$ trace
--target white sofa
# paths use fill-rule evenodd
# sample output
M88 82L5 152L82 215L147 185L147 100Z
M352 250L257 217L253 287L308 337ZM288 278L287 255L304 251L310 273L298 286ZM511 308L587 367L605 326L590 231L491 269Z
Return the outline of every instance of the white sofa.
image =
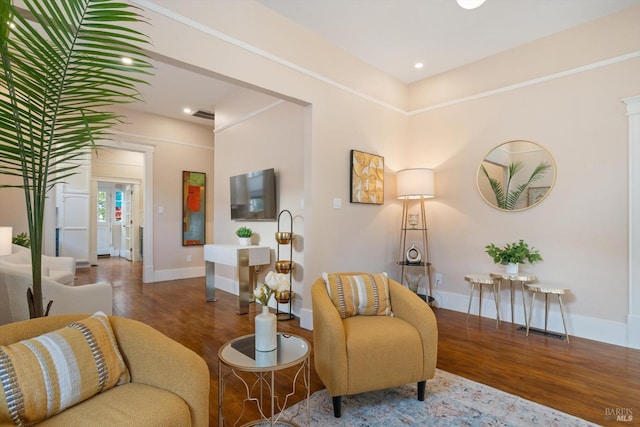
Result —
M76 286L67 286L43 276L42 281L43 303L45 307L51 299L53 302L49 315L80 313L93 313L100 310L108 315L112 315L113 297L112 285L108 283L101 283ZM27 289L32 286L32 273L18 270L10 267L0 266L0 325L13 322L30 319L27 300Z
M76 265L74 257L55 257L42 255L42 276L65 285L73 285L76 271ZM0 256L0 267L3 266L30 273L31 271L31 254L30 249L18 245L12 244L12 253L9 255Z

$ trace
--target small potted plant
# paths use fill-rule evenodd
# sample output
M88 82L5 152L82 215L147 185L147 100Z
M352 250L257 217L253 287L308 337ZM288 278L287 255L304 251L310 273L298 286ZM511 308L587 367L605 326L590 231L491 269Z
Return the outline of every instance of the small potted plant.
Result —
M518 274L518 270L519 264L527 262L532 263L543 260L538 250L533 247L531 247L521 239L517 242L507 244L501 248L492 243L486 246L485 247L485 252L493 259L496 264L501 264L506 266L506 272L513 275Z
M251 238L253 234L253 232L250 228L243 226L236 230L236 235L238 236L239 240L239 244L245 246L251 245Z

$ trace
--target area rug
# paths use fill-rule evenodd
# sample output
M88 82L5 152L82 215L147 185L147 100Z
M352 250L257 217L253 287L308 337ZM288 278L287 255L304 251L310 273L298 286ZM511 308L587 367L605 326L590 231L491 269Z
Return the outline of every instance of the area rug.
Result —
M310 397L311 417L311 426L365 426L369 427L410 426L489 426L493 427L512 426L540 426L579 427L596 425L570 415L502 391L438 369L435 378L427 382L427 393L424 403L417 400L416 384L378 391L342 397L342 418L334 418L332 400L325 389L315 393ZM284 411L282 415L288 417L298 414L293 420L301 425L307 425L306 418L302 416L305 402L301 402Z

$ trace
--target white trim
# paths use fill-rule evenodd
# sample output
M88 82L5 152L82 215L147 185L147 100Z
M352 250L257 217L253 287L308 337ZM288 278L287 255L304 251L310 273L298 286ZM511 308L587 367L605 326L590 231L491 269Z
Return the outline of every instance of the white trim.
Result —
M213 150L213 146L207 146L189 143L146 135L140 134L136 134L114 130L109 132L112 134L136 139L142 139L154 141L167 143L177 145L203 149L208 150ZM127 144L135 144L141 147L139 149L132 149L129 151L146 151L148 147L154 148L154 146L149 144L128 142L116 140L114 145L110 145L115 148L121 148L118 144L124 143Z
M571 313L571 305L564 304L564 312L569 335L627 347L627 327L625 323L578 315ZM467 314L469 296L450 292L436 291L435 297L439 307ZM564 330L556 297L550 295L549 302L549 316L548 331L564 335ZM534 307L534 313L532 317L532 327L540 329L544 328L544 299L538 294ZM482 305L482 316L491 319L495 319L495 303L493 299L493 295L489 290L484 291ZM521 325L525 325L521 295L517 292L514 305L515 323ZM510 323L511 319L509 302L504 298L507 294L501 292L501 303L500 308L501 320ZM478 293L476 292L472 301L469 323L471 326L478 312ZM527 293L525 301L528 315L531 294Z
M456 99L411 111L407 114L413 115L430 111L483 98L515 90L545 82L592 70L633 59L640 57L640 50L618 56L589 64L550 74L533 79L521 82L461 98Z
M269 110L276 107L281 104L285 102L284 100L278 100L266 106L256 110L239 118L224 125L218 128L214 128L214 134L220 133L227 129L237 125Z
M205 266L203 265L201 266L183 268L160 270L156 270L154 273L154 282L185 279L188 278L196 278L205 276ZM204 293L203 296L204 299Z
M300 315L300 327L309 330L313 330L313 313L311 309L307 309L305 308L301 310Z
M380 100L336 81L292 62L247 43L181 15L163 7L157 5L147 0L131 0L131 2L185 25L240 48L298 72L364 99L399 113L406 114L406 111L386 102Z
M628 296L627 337L628 347L640 349L640 185L637 185L640 181L640 96L623 99L627 107L628 125L628 156L629 160L628 169L628 228L629 232L628 245L628 263L629 273Z

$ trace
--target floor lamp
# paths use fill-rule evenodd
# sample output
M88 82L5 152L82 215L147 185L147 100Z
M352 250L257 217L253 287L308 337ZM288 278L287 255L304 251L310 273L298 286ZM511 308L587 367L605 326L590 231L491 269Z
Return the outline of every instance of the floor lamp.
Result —
M435 197L433 169L421 168L413 168L397 171L397 197L403 200L403 204L398 263L401 267L401 282L404 283L404 274L405 268L414 267L424 267L424 274L428 287L428 302L430 303L434 300L432 291L431 268L429 251L426 220L425 199ZM407 250L407 234L417 232L421 234L423 253L412 244ZM420 221L413 215L409 218L409 200L419 200L420 208Z

